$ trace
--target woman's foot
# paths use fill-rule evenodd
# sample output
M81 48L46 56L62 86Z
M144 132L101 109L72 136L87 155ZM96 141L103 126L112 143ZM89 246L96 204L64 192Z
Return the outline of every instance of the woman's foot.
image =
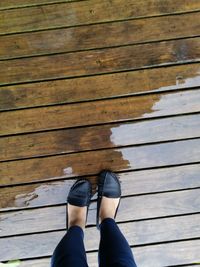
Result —
M104 219L109 218L115 219L113 218L115 218L116 210L118 206L120 198L108 198L104 196L103 196L101 201L100 212L99 210L100 224Z
M100 229L100 224L104 219L109 218L115 219L120 200L121 194L121 186L118 178L113 172L106 170L104 170L99 174L98 179L98 190L97 211L97 228Z
M83 230L85 227L86 221L87 207L80 207L69 204L68 205L68 227L70 228L72 226L78 226L82 228Z
M87 213L92 195L92 187L91 183L87 180L83 179L80 179L75 182L71 188L68 195L67 200L67 229L72 226L78 226L84 229L85 228Z

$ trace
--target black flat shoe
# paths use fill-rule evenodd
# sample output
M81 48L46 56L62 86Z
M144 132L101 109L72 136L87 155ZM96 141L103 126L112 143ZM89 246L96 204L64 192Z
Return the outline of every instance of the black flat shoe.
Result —
M108 198L120 198L121 196L121 186L118 178L114 173L110 171L104 170L99 174L98 181L98 192L97 207L97 211L96 224L98 229L100 228L99 223L99 214L102 198L104 196ZM120 202L120 200L116 210L114 218L116 217Z
M87 215L90 202L92 195L92 187L91 183L88 180L82 179L78 180L77 180L71 188L68 195L67 200L67 221L66 225L68 230L68 204L69 204L80 207L87 207Z

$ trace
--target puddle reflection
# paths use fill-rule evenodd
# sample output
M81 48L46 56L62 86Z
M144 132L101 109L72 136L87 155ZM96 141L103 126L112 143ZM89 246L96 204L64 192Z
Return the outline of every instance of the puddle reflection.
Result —
M48 199L50 200L51 204L61 203L65 203L66 199L66 195L68 192L73 182L72 180L70 181L64 181L52 183L49 183L41 185L35 188L35 190L29 193L21 194L17 195L15 198L15 207L20 207L27 206L25 207L42 205L42 203L48 203Z
M22 186L13 188L13 190L8 188L1 189L2 195L5 195L4 200L3 197L0 201L0 208L4 210L9 209L28 207L33 207L45 205L64 203L66 202L66 198L70 188L73 183L73 180L65 180L63 181L41 184L38 186L37 184L33 185Z

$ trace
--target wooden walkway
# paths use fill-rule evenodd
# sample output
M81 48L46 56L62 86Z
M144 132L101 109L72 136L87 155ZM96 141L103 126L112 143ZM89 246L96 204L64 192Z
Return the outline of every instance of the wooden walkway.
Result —
M52 251L65 232L65 206L67 193L75 178L85 176L93 182L95 191L96 175L101 169L108 168L118 173L122 184L123 196L117 219L120 227L128 239L139 267L200 266L200 0L90 0L86 1L54 0L0 0L0 166L0 263L16 259L20 260L20 267L48 267ZM96 194L94 196L89 213L85 239L90 267L97 267L98 233L95 227Z

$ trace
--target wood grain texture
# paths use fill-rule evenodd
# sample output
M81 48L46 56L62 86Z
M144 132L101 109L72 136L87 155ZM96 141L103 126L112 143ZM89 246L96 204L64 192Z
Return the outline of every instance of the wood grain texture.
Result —
M200 189L191 189L182 191L142 195L122 198L118 214L116 220L118 222L137 220L151 219L161 217L180 215L184 215L190 213L198 213L200 204ZM1 225L1 231L0 235L3 236L18 235L23 234L56 230L64 230L66 227L66 205L61 205L63 206L48 207L33 209L29 209L17 211L3 212L0 213ZM96 201L91 203L88 215L87 225L96 225ZM15 225L15 228L12 226Z
M0 4L0 114L0 149L3 150L0 165L0 260L23 259L21 267L46 267L53 250L65 231L66 225L66 198L73 181L80 177L90 178L95 192L98 172L103 169L110 169L118 174L122 183L123 196L116 220L120 225L133 249L137 264L144 267L177 266L199 263L200 239L200 181L199 177L200 155L199 121L200 83L199 75L200 49L199 24L200 4L198 0L185 1L181 0L173 1L148 0L134 1L115 0L111 1L104 0L76 1L72 2L57 0L29 0L9 1L2 0ZM86 235L86 246L90 265L97 267L98 233L95 228L96 204L96 194L94 194L89 210Z
M135 147L102 150L80 153L56 156L5 162L0 163L1 166L0 171L0 185L4 185L27 183L50 180L54 180L60 178L73 177L91 175L95 175L103 169L110 169L114 171L122 171L165 166L199 162L200 160L200 139L181 141L150 145L146 145Z
M142 17L147 16L154 16L172 13L176 13L200 10L200 5L198 0L191 0L188 3L182 0L178 0L175 2L172 0L161 1L157 0L152 0L144 1L146 0L135 1L127 0L125 4L123 0L117 0L111 1L103 0L95 0L91 1L82 1L78 2L49 5L28 8L14 9L2 11L0 15L0 33L5 34L19 32L32 31L44 29L73 26L78 25L103 22Z
M71 2L74 0L16 0L1 0L0 3L0 10L3 10L15 8L29 7L34 6L46 4L59 3L67 2ZM80 0L83 1L85 0Z
M73 103L79 101L83 101L123 96L138 94L148 92L171 90L181 89L193 87L200 85L200 77L199 73L200 67L199 63L165 67L153 69L149 69L111 74L72 79L68 79L44 82L7 86L0 87L0 110L18 109L20 108L67 103Z
M0 157L0 161L28 158L51 155L99 149L142 144L157 142L199 137L200 131L200 127L199 123L200 119L200 114L196 114L194 115L189 115L177 117L172 117L160 119L139 121L140 122L118 123L114 123L109 125L105 125L72 129L60 130L22 135L3 137L0 140L0 149L1 153Z
M200 182L199 175L200 167L199 163L194 165L190 165L166 168L151 169L151 170L136 171L124 173L119 173L118 175L121 182L122 192L122 196L136 195L140 194L164 192L172 190L179 190L200 187ZM69 179L54 182L42 183L37 183L29 185L25 185L10 187L0 188L0 207L1 211L47 206L52 205L64 204L66 201L66 197L75 179ZM87 178L93 183L94 193L96 190L96 183L97 181L96 176ZM92 198L96 200L96 193Z
M114 48L110 48L95 50L46 56L41 56L29 58L16 59L5 61L0 61L0 84L3 85L16 83L56 79L63 78L77 77L81 76L99 74L145 68L187 63L190 62L199 62L200 58L200 38L185 39L138 45L132 45Z
M4 59L37 55L41 55L54 53L69 52L90 49L122 45L135 44L145 42L149 42L161 40L167 40L175 38L191 37L200 35L200 12L195 13L183 14L175 16L169 16L149 18L137 20L132 20L102 24L54 30L10 35L4 36L0 36L0 59Z
M145 245L153 243L175 241L191 238L199 238L200 227L198 223L200 219L200 214L195 215L175 217L169 218L152 220L133 222L118 225L124 235L125 235L130 246ZM67 231L56 231L58 232L53 232L12 237L8 237L0 240L0 247L2 248L0 252L0 259L4 260L20 258L20 259L27 258L40 257L52 255L54 249ZM99 233L95 227L86 229L85 234L85 246L87 252L97 250L99 245Z
M196 262L200 260L199 256L200 244L200 240L190 240L192 241L179 242L175 242L164 244L150 246L138 247L134 247L133 251L136 261L139 266L145 267L166 266L166 264L169 266L173 266L179 264L185 264L185 266L195 266L191 264ZM22 261L20 267L49 267L50 263L50 258L43 258L39 259ZM88 253L88 259L90 266L98 267L97 262L97 253Z
M167 244L156 245L144 247L133 248L132 251L135 256L135 259L138 266L146 267L165 266L172 266L181 265L187 264L193 262L199 262L200 260L199 254L200 244L200 240L192 240L194 241L180 242L175 242ZM88 253L88 261L90 265L94 267L98 267L97 253Z
M189 91L177 92L173 92L145 95L120 98L109 100L105 100L66 105L62 105L50 107L46 107L31 109L12 111L0 113L0 135L8 135L40 131L81 126L85 126L101 124L113 122L117 122L135 120L147 118L156 118L161 116L165 116L181 114L185 114L193 112L199 112L200 108L199 104L200 100L200 90L187 90Z

